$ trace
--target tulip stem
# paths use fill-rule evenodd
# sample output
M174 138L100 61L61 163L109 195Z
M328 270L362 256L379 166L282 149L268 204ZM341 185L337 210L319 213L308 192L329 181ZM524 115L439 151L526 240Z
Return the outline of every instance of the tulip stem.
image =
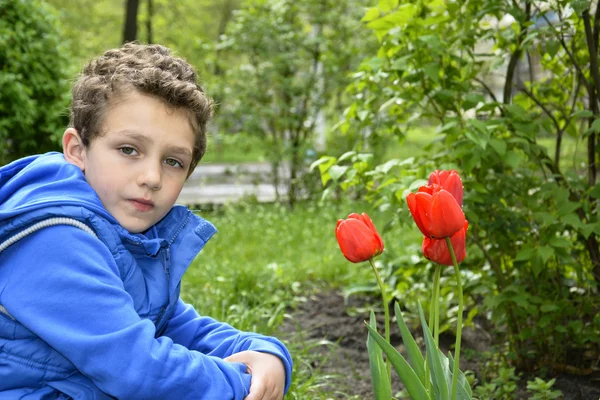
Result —
M457 260L453 248L450 237L446 237L446 242L453 262L456 279L458 294L459 305L457 319L457 326L455 346L455 352L453 372L452 381L451 400L456 399L457 385L459 370L459 363L461 343L462 325L463 303L463 297L460 273Z
M436 264L434 276L434 291L433 296L436 296L432 299L433 301L434 313L434 317L433 326L430 320L430 326L434 333L434 341L437 347L439 344L439 308L440 288L440 284L441 266L438 264Z
M429 326L435 337L436 348L439 344L439 293L441 266L438 264L436 264L433 281L433 287L431 300L430 305ZM425 370L426 388L428 392L430 390L429 365L426 358L425 363Z
M385 337L387 342L391 344L390 339L390 326L389 309L387 297L385 289L384 284L377 269L374 264L374 263L371 257L369 261L377 279L379 287L381 292L384 311L385 319ZM388 378L391 383L391 363L389 357L386 357L386 363Z

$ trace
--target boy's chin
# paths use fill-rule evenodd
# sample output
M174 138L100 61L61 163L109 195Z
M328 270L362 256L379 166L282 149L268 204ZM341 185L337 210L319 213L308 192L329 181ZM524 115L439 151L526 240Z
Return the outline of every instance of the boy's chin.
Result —
M138 233L142 233L148 230L152 226L157 222L155 221L137 220L133 219L123 220L117 219L120 225L129 232L134 234Z

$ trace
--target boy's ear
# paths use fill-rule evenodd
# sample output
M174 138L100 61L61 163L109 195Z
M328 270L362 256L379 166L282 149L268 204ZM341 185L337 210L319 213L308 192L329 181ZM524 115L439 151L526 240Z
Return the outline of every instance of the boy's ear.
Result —
M78 132L75 128L69 128L64 131L62 141L63 153L67 161L77 166L83 171L85 170L85 147L81 138Z

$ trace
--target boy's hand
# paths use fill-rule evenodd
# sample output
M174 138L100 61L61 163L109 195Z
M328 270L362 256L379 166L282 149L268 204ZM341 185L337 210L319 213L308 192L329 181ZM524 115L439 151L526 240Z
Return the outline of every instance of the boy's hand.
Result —
M226 357L224 361L244 363L252 377L250 393L244 400L281 400L284 394L285 376L285 369L283 363L280 358L271 354L252 351L245 351Z

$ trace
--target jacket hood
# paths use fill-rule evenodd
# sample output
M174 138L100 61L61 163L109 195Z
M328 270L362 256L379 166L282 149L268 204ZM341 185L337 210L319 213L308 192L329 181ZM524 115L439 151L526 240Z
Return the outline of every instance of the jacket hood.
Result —
M118 223L105 209L97 195L87 182L83 173L78 167L66 161L61 153L54 152L41 155L36 155L20 159L0 168L0 222L22 214L51 206L82 206L96 213L113 223Z

